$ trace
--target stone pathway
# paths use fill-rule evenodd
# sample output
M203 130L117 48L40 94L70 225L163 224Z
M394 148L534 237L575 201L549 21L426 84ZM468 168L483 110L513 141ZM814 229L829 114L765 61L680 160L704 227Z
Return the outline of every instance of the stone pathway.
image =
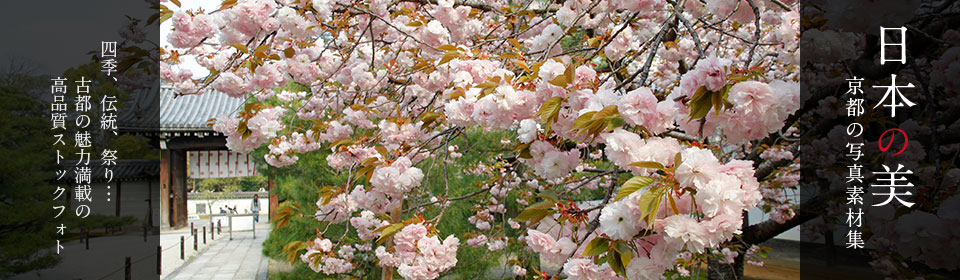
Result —
M259 223L255 239L254 232L249 231L241 232L234 232L232 241L228 239L228 234L225 230L222 237L218 235L216 241L201 250L194 256L187 260L174 271L162 278L168 280L215 279L267 279L268 273L268 258L262 255L262 243L267 237L271 229L267 226L260 227Z
M215 238L209 231L209 226L207 230L207 243L202 242L202 233L198 233L198 250L193 250L193 236L191 235L189 227L174 230L164 229L161 230L160 239L160 244L163 249L162 256L162 270L161 279L175 271L185 263L207 247L223 239L227 239L227 234L216 234ZM185 260L180 260L180 237L184 237L184 254ZM198 227L198 230L203 229Z

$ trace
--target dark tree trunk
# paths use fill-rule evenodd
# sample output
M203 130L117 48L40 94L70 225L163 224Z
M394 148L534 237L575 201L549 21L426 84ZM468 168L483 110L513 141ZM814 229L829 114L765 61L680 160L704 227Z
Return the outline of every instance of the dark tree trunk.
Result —
M746 251L750 248L743 248L743 251L736 256L733 263L723 263L718 259L714 258L708 259L708 279L715 280L739 280L743 279L744 273L744 262ZM749 221L748 211L742 211L742 222L741 229L748 229ZM733 245L737 240L733 240L726 242L726 245Z
M744 253L740 253L735 259L734 263L728 264L721 263L719 259L710 259L708 263L708 279L715 280L742 280L744 276Z

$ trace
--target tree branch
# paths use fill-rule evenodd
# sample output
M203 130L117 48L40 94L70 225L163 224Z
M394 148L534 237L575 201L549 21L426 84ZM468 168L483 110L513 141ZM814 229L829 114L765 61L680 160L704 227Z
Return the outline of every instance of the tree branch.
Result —
M674 19L675 15L666 20L657 34L653 43L650 49L650 53L648 56L644 66L628 78L619 84L613 91L615 92L622 88L633 80L639 75L641 75L640 85L644 83L647 77L650 67L652 64L653 59L656 55L659 45L667 29L672 25L671 23Z
M779 223L773 220L767 220L760 223L745 227L743 230L742 240L749 244L759 244L808 221L820 216L822 211L826 208L827 198L836 194L840 194L839 190L827 193L824 193L811 198L802 203L795 216L783 223Z

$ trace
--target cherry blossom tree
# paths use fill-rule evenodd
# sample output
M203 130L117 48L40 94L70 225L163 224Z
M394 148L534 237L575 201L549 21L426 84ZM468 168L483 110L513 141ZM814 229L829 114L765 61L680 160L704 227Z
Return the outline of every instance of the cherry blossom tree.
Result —
M457 248L467 246L534 252L540 259L512 262L512 272L519 276L561 275L570 279L641 279L688 275L709 262L712 277L741 276L744 261L755 261L764 250L755 245L792 226L795 208L787 195L798 188L794 162L795 113L802 104L798 79L800 14L795 0L632 0L504 1L440 0L225 0L216 11L176 9L180 2L164 3L160 18L173 22L160 68L162 79L181 95L202 94L208 89L251 100L239 114L218 117L212 128L226 135L228 148L244 153L266 145L265 161L278 169L298 163L299 156L328 149L327 164L348 178L318 189L317 212L302 213L293 205L280 210L278 226L301 217L352 227L341 236L329 236L320 228L315 239L289 243L285 250L320 274L348 274L364 261L382 267L382 279L391 279L395 272L405 279L436 279L457 265ZM477 152L450 142L493 131L508 132L516 137L503 140L504 153L488 162L456 162L461 155ZM425 173L437 166L448 179L447 165L466 165L489 179L476 186L451 185L445 179L439 194L424 184ZM478 210L470 220L477 230L469 233L438 232L445 209L459 203ZM746 225L745 212L758 206L773 217L763 234ZM193 60L211 72L198 81L184 63ZM450 197L450 188L473 188L469 195ZM598 198L583 194L597 189Z

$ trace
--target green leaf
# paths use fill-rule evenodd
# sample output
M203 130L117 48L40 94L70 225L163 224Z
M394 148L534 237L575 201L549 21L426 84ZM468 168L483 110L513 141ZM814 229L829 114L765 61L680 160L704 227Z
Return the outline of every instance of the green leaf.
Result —
M423 127L427 127L431 124L437 122L437 123L441 122L443 118L443 114L435 112L426 112L422 114L421 114L420 118L423 122L422 128Z
M319 198L321 201L321 205L325 205L328 204L333 197L339 194L336 188L334 187L329 186L322 188L319 193Z
M559 201L558 195L556 191L552 189L547 189L542 191L537 195L553 203L555 203Z
M528 208L512 220L522 222L529 222L532 224L536 223L547 216L547 215L551 215L554 211L551 209L534 209Z
M538 111L537 116L540 116L542 121L547 122L556 120L560 111L563 98L559 97L552 97L544 102Z
M525 149L528 149L530 145L530 143L522 143L520 144L511 151L514 153L521 151Z
M265 44L259 46L255 49L255 53L262 53L265 57L266 52L268 51L270 46Z
M442 65L456 58L460 57L460 53L454 50L455 51L449 51L444 54L438 64L438 65Z
M354 142L352 139L348 138L343 138L345 139L341 139L330 144L329 149L333 150L340 146L344 146L344 145L348 146L354 144Z
M437 49L447 51L456 51L458 50L456 46L450 45L444 45L437 47Z
M592 120L587 123L583 128L578 131L577 136L581 135L587 133L585 134L591 135L600 131L601 129L606 127L606 123L601 119L602 120Z
M620 189L614 200L614 201L618 201L643 188L651 184L654 181L651 178L642 176L635 176L623 184Z
M307 243L303 241L294 241L287 244L282 248L282 252L287 253L286 259L289 263L293 264L296 262L298 253L301 250L306 249Z
M640 167L645 168L662 170L666 170L664 165L658 162L652 161L637 161L639 162L634 162L628 165L631 166Z
M619 275L626 277L625 272L625 268L620 255L616 250L612 254L608 254L607 262L612 269Z
M696 91L689 104L689 113L688 115L690 119L697 119L705 117L709 112L712 107L712 101L711 96L713 93L709 91L703 86Z
M645 220L648 226L649 227L657 217L662 199L666 192L667 188L663 187L651 187L639 198L639 206L642 213L641 220Z
M503 59L515 59L520 57L520 55L516 53L510 52L506 53L504 53L500 55L500 58Z
M723 108L724 105L723 98L720 93L713 93L715 94L711 94L711 101L716 115L720 115L719 114Z
M533 204L529 206L514 219L515 221L522 222L530 222L531 224L535 223L539 221L545 217L554 213L553 207L555 206L556 202L546 201L542 201Z
M633 257L633 252L628 243L621 241L617 241L614 247L615 251L620 255L621 264L625 266L629 264Z
M563 88L566 88L567 84L569 83L564 75L560 75L553 79L554 80L549 81L550 84Z
M604 119L608 119L606 130L613 130L626 124L625 120L622 117L618 116L609 116Z
M593 114L594 116L597 112L594 111L585 113L576 119L574 123L573 128L575 130L583 128L590 124L593 119Z
M558 76L549 82L551 84L565 89L568 85L574 81L575 69L575 64L571 64L566 67L564 74Z
M300 208L299 204L294 202L294 203L283 203L276 213L275 218L277 222L275 227L278 228L282 227L288 224L289 220L293 217L297 215Z
M247 53L249 52L248 48L245 45L237 43L236 44L232 44L229 46L232 46L236 48L236 49L242 53Z
M373 232L380 232L380 236L377 240L378 244L384 244L385 240L398 232L405 227L405 223L395 223L378 228Z
M531 72L530 67L526 62L519 60L513 60L514 64L515 64L522 69L528 72ZM527 78L525 79L530 79L530 77L528 76L524 76L520 79Z
M680 212L675 200L673 197L674 196L667 195L668 201L670 208L673 212L679 214Z
M430 66L430 64L425 60L421 60L411 68L411 70L418 71L425 68Z
M618 105L611 105L605 107L599 111L593 117L594 119L598 119L605 118L610 116L619 115L618 109Z
M606 130L610 130L623 125L625 122L620 116L617 105L610 105L598 111L590 112L585 113L576 119L573 127L571 131L577 131L577 135L587 134L595 137Z
M159 14L159 22L162 23L172 17L173 13L173 12L165 8L165 6L162 7L164 7Z
M560 110L562 107L563 98L559 97L553 97L544 102L544 103L540 108L537 114L545 124L545 135L550 135L552 123L558 119Z
M596 237L592 241L588 243L584 250L583 256L588 257L593 256L597 256L608 251L609 245L609 241L603 238Z
M483 89L494 88L498 86L498 84L493 82L488 81L480 84L477 84L475 87Z
M221 5L220 10L223 10L231 7L237 4L237 0L225 0L221 2Z
M729 93L731 86L732 85L727 85L722 88L721 92L722 100L724 107L729 109L734 107L733 104L728 101Z
M525 49L525 46L517 40L513 38L508 38L507 40L514 48L518 50L522 50Z
M540 201L529 206L525 209L541 209L548 210L552 208L556 203L548 201Z
M214 79L215 78L219 76L217 75L221 72L219 70L215 69L211 69L210 73L207 76L202 82L203 84L207 84L211 83Z
M530 152L529 147L528 147L521 150L518 156L521 158L528 159L529 159L533 158L531 153Z

